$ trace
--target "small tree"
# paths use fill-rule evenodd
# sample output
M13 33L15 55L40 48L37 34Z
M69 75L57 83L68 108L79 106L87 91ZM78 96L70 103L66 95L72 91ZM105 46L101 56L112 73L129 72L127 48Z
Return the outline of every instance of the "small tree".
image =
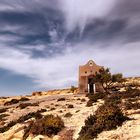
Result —
M120 83L123 82L123 75L121 73L115 74L112 75L110 72L109 68L104 69L106 68L101 68L98 73L97 71L93 79L94 82L98 82L101 83L102 86L105 91L108 91L111 87L113 83L118 82Z
M71 86L71 89L70 89L73 94L77 88L75 86Z

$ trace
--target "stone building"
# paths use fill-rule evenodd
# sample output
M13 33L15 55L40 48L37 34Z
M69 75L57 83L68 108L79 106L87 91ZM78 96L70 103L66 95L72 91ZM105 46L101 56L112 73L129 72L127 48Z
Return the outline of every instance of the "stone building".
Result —
M103 91L103 89L101 85L99 84L101 83L93 83L92 77L93 78L95 74L95 73L99 71L99 70L103 67L96 64L95 63L93 60L89 60L87 63L87 64L80 66L79 67L79 93L85 93L83 94L92 93Z

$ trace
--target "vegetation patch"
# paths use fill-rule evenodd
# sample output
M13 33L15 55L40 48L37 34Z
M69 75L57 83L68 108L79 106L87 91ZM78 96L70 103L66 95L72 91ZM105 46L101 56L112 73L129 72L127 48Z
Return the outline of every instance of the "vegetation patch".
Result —
M75 113L81 112L80 111L80 110L76 110Z
M52 111L56 109L56 108L53 107L49 110Z
M7 114L0 114L0 121L4 121L6 119L4 118L10 115Z
M123 115L122 111L120 110L118 106L113 105L109 104L105 104L101 106L97 109L97 110L94 115L90 115L87 119L86 121L85 119L85 126L83 127L82 128L79 134L80 135L78 139L79 140L85 140L92 139L96 137L97 137L97 135L103 131L105 131L115 129L118 127L116 126L121 126L124 121L129 120L129 118Z
M46 135L50 137L57 134L59 132L64 128L64 123L62 119L58 116L50 115L46 115L48 116L45 116L41 119L35 121L31 127L29 133L34 134L32 135L37 135L41 134L42 135Z
M105 104L109 104L111 106L112 105L117 106L121 103L122 95L120 94L116 94L118 93L114 94L116 93L112 94L109 95L109 96L105 98Z
M87 107L91 107L93 104L94 103L90 100L89 100L86 105Z
M74 108L75 107L71 104L67 104L69 105L66 107L70 108Z
M18 100L20 101L29 101L30 99L25 97L20 97L22 98Z
M82 102L86 102L86 99L82 98L81 101Z
M140 90L138 89L133 89L128 87L126 91L122 93L122 98L126 99L131 98L133 98L140 97Z
M63 98L60 98L56 101L65 101L67 99Z
M0 111L0 113L3 113L7 111L7 108L1 108Z
M65 114L64 117L69 117L67 118L72 117L72 115L69 111L68 113Z
M11 99L11 100L4 103L5 106L10 105L16 104L20 102L27 101L31 100L25 97L23 97L19 99Z
M29 106L38 106L38 103L20 103L20 105L18 107L21 109L23 109Z
M71 89L70 89L72 93L73 93L78 89L74 86L71 86Z
M140 109L140 103L138 102L133 103L128 101L126 101L124 105L125 107L125 109L129 110L130 109L134 109L135 110Z
M11 100L4 103L5 106L10 105L16 104L20 102L19 101L18 99L11 99Z
M32 118L38 119L42 118L42 115L39 113L46 111L43 109L39 110L37 112L33 112L29 113L24 116L22 116L17 120L12 121L10 122L5 126L0 128L0 133L5 133L3 132L7 131L13 126L18 123L20 123L24 122L29 119Z
M92 104L96 102L100 99L104 99L107 95L107 93L105 93L99 92L101 93L89 94L87 95L89 99L89 101L88 101L86 106L88 107L92 106Z

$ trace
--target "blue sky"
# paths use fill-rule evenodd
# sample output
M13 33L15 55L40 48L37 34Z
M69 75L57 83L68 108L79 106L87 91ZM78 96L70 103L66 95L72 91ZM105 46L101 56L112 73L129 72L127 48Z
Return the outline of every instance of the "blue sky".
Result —
M43 0L0 0L0 75L0 96L31 94L32 91L41 90L70 87L72 85L77 85L78 81L78 69L79 65L85 64L89 59L93 59L97 64L111 68L112 73L122 72L126 76L139 76L140 74L140 18L140 0L104 0Z

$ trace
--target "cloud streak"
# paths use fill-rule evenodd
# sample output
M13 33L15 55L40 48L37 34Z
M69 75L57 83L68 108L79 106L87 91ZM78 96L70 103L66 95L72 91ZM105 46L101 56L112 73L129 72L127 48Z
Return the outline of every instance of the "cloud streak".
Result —
M138 76L140 67L139 68L140 50L139 46L140 44L140 32L139 34L140 26L140 2L137 0L132 1L128 0L119 1L115 0L108 0L104 1L100 0L96 1L92 0L76 0L78 1L70 0L23 0L1 0L0 7L0 26L4 28L0 28L0 68L13 73L15 77L21 75L29 78L36 84L38 88L46 87L47 89L54 88L61 88L73 85L77 85L78 73L78 66L86 63L89 59L93 59L98 64L106 67L110 67L113 73L118 72L122 72L126 76Z

